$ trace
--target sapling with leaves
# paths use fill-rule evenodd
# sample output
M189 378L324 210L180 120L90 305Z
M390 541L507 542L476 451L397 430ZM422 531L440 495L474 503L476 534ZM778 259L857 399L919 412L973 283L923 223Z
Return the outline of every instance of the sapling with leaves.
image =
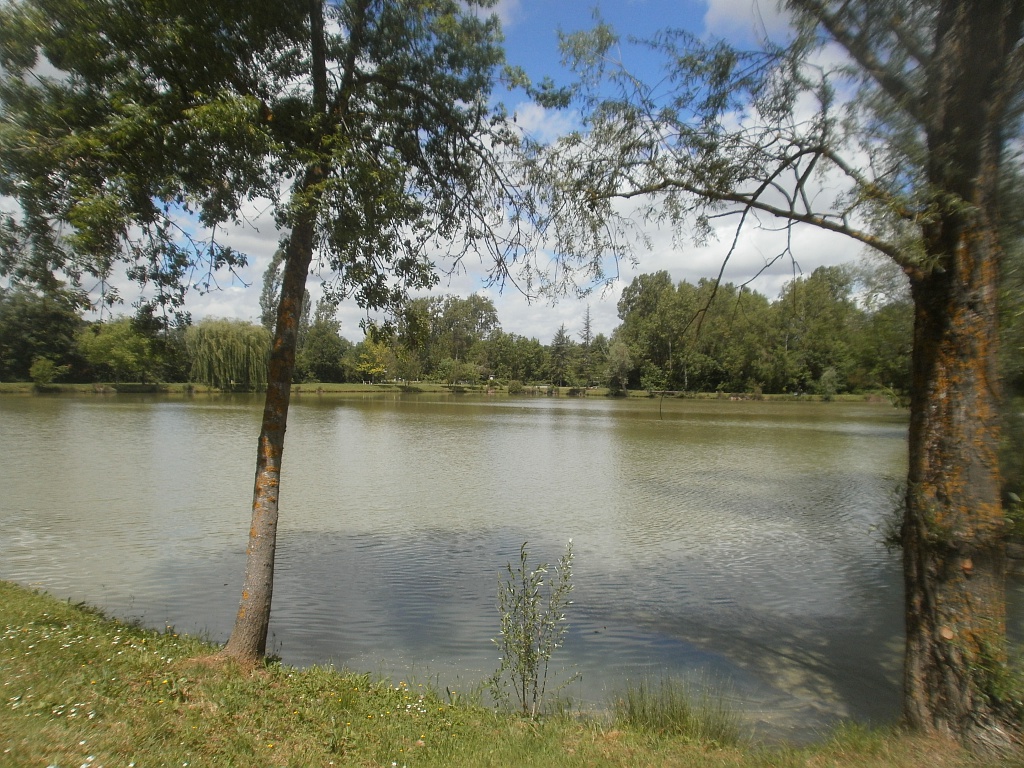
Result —
M500 617L500 634L493 642L502 650L500 666L489 681L492 694L496 702L507 702L510 698L507 688L511 685L522 713L533 718L541 711L547 691L550 662L555 651L563 645L568 626L565 611L571 605L573 548L571 538L551 575L547 562L531 569L526 541L520 548L519 566L515 569L510 561L506 566L507 577L499 577L498 606Z

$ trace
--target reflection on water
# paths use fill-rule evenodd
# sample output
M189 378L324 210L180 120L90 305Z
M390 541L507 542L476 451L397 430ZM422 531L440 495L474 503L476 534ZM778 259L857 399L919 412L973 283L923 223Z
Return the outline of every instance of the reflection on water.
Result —
M290 664L326 663L434 680L453 688L473 686L497 666L495 595L499 570L526 540L534 560L556 560L569 537L576 549L575 602L562 662L583 674L568 693L582 703L600 707L628 680L666 675L727 683L735 702L755 719L783 727L821 727L837 715L887 720L897 712L901 625L898 561L879 545L877 527L892 504L891 490L905 468L905 420L899 412L880 406L838 404L437 398L422 396L325 399L302 395L293 404L282 479L282 513L271 645ZM2 398L0 412L9 480L0 508L0 576L104 607L116 614L227 639L244 565L259 403L250 397L178 400L119 396L102 398Z

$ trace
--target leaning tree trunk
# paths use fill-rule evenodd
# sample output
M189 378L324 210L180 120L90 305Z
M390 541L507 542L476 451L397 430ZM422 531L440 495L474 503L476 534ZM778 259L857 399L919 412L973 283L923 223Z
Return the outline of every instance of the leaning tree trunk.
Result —
M268 368L268 384L262 425L258 444L251 523L243 588L234 628L222 653L252 664L265 656L273 591L282 457L305 286L314 251L317 210L326 168L321 160L310 165L291 196L292 209L297 211L285 251L285 264L274 339ZM327 115L327 61L322 0L307 0L310 25L312 104L315 115ZM338 120L346 109L357 46L352 45L342 90L346 100L338 104ZM311 136L311 150L320 152L325 129L325 120ZM352 32L353 36L362 36L360 27Z
M247 663L258 661L265 655L273 589L281 468L292 378L297 350L298 332L306 281L313 253L314 212L309 209L299 217L291 233L286 251L285 266L274 339L269 362L268 381L262 425L258 444L251 524L243 589L234 627L223 653Z

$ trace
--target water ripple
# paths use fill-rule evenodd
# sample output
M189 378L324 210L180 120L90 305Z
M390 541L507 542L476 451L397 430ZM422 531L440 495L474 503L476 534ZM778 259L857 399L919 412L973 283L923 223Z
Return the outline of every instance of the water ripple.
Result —
M454 687L476 683L495 668L498 576L527 540L533 561L555 561L571 537L577 554L571 629L557 672L583 672L571 695L599 706L628 680L666 675L728 683L737 702L773 726L821 724L838 715L887 718L896 708L901 631L898 563L879 545L877 529L890 507L891 488L905 466L905 422L892 409L855 405L523 399L323 399L301 395L293 407L285 452L271 647L292 663L334 663L391 674L436 676ZM244 562L259 402L249 398L174 400L119 398L4 398L0 410L11 477L0 507L0 577L43 586L59 595L100 604L115 613L226 638L234 614Z

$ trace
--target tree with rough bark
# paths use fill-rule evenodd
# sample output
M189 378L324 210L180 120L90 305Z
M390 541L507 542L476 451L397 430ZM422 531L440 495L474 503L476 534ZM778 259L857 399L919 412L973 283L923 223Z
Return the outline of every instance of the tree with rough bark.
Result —
M270 199L281 236L283 263L257 459L246 569L240 605L224 654L250 663L265 655L272 596L283 448L304 292L311 267L331 277L324 290L333 299L350 296L368 310L398 306L409 291L436 283L435 259L489 253L496 281L520 255L520 216L506 214L516 200L501 160L502 146L517 139L508 120L488 102L503 56L498 18L486 12L495 0L307 0L303 2L146 0L120 4L97 0L10 0L0 7L0 140L3 146L0 193L19 200L20 214L0 216L0 268L40 282L57 273L82 282L121 263L161 307L179 308L183 288L215 289L218 274L244 264L244 257L218 241L219 224L241 220L250 201Z
M1005 180L1019 175L1024 79L1024 4L1017 0L788 0L782 4L792 19L791 35L780 45L767 40L748 50L682 32L663 31L648 46L664 54L665 74L647 83L626 70L618 37L605 25L564 38L564 53L580 72L578 101L586 126L551 148L537 148L532 169L553 251L563 255L560 279L603 278L610 258L632 258L641 219L689 226L700 242L733 217L726 262L739 247L744 226L813 226L851 239L893 260L909 278L914 309L908 481L902 527L906 628L903 709L906 724L921 731L949 733L968 743L998 745L1010 744L1019 728L1020 700L1007 686L1004 557L1006 523L1000 500L1000 409L998 297L1004 254L1000 217L1022 212L999 204ZM790 258L789 240L775 258Z

